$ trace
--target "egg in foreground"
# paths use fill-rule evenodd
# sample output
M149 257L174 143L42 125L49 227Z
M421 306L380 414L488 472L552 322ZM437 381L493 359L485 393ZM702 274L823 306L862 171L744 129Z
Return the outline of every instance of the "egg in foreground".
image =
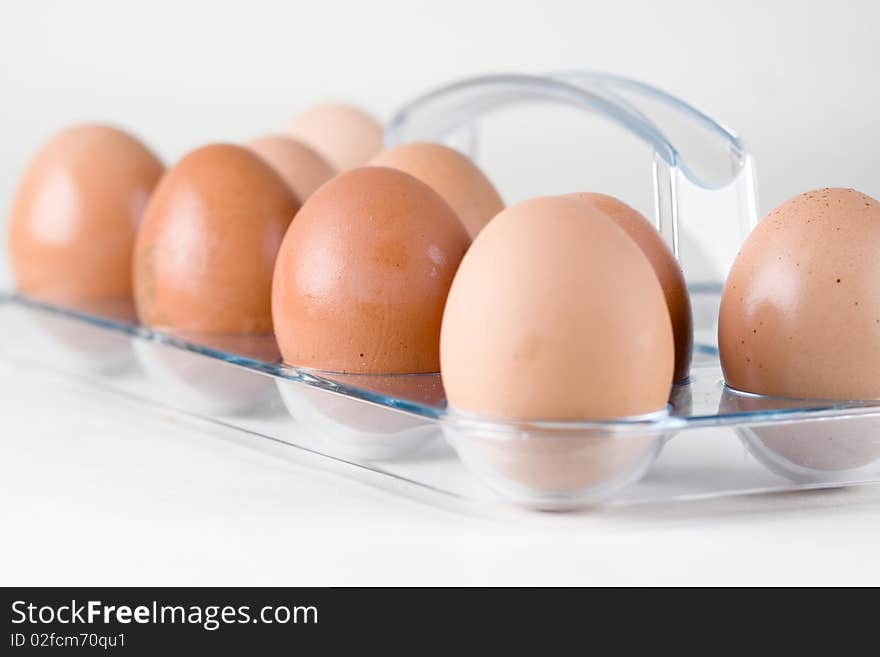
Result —
M671 324L663 293L650 263L636 243L604 213L571 198L547 197L522 202L503 211L483 230L463 260L450 291L443 320L441 347L442 372L450 406L491 417L536 420L604 420L665 410L672 380L674 349Z
M648 429L618 432L613 428L519 427L529 421L600 421L665 411L672 382L674 359L673 331L662 290L651 265L637 244L611 219L593 205L564 197L545 197L522 202L499 213L479 235L462 262L451 289L443 319L441 339L441 370L452 417L445 430L461 457L490 484L508 494L532 499L561 494L591 495L629 483L644 472L659 450L661 437Z
M828 188L807 192L791 199L770 212L749 235L733 265L722 295L719 319L719 351L726 384L733 390L791 399L836 400L880 399L880 202L854 189ZM755 427L742 431L753 451L766 450L765 457L795 480L822 480L834 473L862 468L880 459L880 442L876 438L876 421L866 417L832 423L816 421L790 426ZM762 400L732 393L728 395L740 407L761 406Z
M782 204L759 223L744 243L732 267L722 295L719 318L719 353L726 383L736 390L782 397L847 400L858 399L880 399L880 241L880 202L853 189L823 189L804 193Z

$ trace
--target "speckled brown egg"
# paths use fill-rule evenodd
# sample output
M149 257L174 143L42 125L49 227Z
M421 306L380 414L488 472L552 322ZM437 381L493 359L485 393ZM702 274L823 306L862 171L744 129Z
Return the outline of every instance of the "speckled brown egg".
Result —
M313 107L296 116L287 126L286 133L312 148L321 155L338 171L346 171L366 164L382 147L384 132L380 122L362 109L343 103L325 103Z
M662 288L672 323L675 346L675 360L674 381L681 382L688 378L693 346L693 323L690 299L683 274L678 262L653 225L638 211L612 196L594 193L580 193L569 195L581 202L589 204L615 221L639 246L651 264Z
M840 400L880 398L880 210L880 202L853 189L830 188L808 192L783 203L758 224L744 244L733 265L722 296L719 320L719 350L726 383L734 389L774 396Z
M441 346L442 376L451 407L491 417L530 420L602 420L665 410L673 376L674 346L671 323L663 292L649 260L635 242L614 221L594 207L571 198L547 197L522 202L503 211L481 232L463 260L450 291L443 319Z
M439 367L439 332L444 303L453 276L470 239L450 207L433 189L406 173L383 167L363 167L338 176L320 188L308 199L285 237L275 269L272 304L276 333L284 361L292 365L335 372L392 374L438 371Z
M301 203L305 201L317 188L335 175L336 171L327 161L313 149L289 137L278 135L269 135L251 141L247 145L270 164L288 184Z
M270 166L248 148L217 143L192 151L167 172L152 197L137 236L134 264L135 301L140 320L148 326L198 334L254 334L272 332L271 284L274 261L285 232L299 207L293 192Z
M102 125L78 125L60 132L41 148L29 165L14 196L10 219L9 245L13 271L20 291L36 298L73 306L106 302L123 304L132 297L131 268L135 231L151 193L163 171L163 165L149 149L133 136L116 128Z
M401 170L414 176L434 189L449 203L473 239L491 219L504 208L504 203L490 180L467 156L442 144L415 142L400 145L380 153L370 163L376 166L387 166Z

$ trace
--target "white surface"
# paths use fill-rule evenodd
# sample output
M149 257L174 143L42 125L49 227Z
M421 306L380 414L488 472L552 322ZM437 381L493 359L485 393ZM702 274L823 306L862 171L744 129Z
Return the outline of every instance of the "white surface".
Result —
M0 584L215 584L310 585L375 584L750 584L879 584L880 487L569 514L541 514L515 510L476 514L473 508L316 457L173 414L157 415L142 405L49 378L21 373L0 362L0 416L3 420L0 460L0 520L4 528L0 549Z
M610 70L652 81L717 115L747 139L757 159L763 210L811 186L851 185L879 197L877 107L880 98L876 4L868 0L843 3L735 2L724 12L714 2L481 2L154 2L141 6L109 2L48 2L43 0L0 4L0 87L3 91L0 208L7 208L18 176L31 153L49 133L70 122L97 118L130 126L170 161L208 140L239 140L277 128L295 111L327 97L350 98L385 116L400 103L440 82L475 73L581 67ZM489 517L402 488L389 492L353 469L322 470L321 461L284 448L254 448L252 440L177 416L156 416L142 407L0 368L0 584L316 584L837 583L880 584L880 490L872 488L569 515L506 513ZM596 153L614 154L612 142L599 135L592 147L560 152L572 140L554 124L536 134L515 116L496 131L488 167L509 199L576 186L639 197L644 178L618 171L610 182Z

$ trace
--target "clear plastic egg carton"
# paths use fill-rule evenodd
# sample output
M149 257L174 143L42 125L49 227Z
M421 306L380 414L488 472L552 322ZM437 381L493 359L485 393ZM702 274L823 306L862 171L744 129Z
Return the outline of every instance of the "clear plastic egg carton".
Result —
M394 479L477 503L510 502L541 510L563 510L601 504L641 504L739 494L851 485L880 480L880 402L776 399L734 392L724 386L715 343L721 282L743 238L758 219L753 163L743 143L727 129L680 100L643 83L605 74L577 72L540 77L519 75L481 77L452 84L421 97L400 110L387 126L388 144L414 140L447 141L475 155L480 128L489 117L517 106L556 105L615 124L626 137L645 146L649 157L639 170L653 190L653 214L658 228L682 264L691 292L695 326L694 359L689 382L673 387L666 412L605 422L526 422L493 420L447 409L440 374L359 375L318 372L283 365L272 336L207 338L158 332L137 325L130 308L58 308L13 294L0 297L0 355L15 363L60 371L131 397L238 428L254 437L271 439L360 466ZM586 183L578 191L607 191Z

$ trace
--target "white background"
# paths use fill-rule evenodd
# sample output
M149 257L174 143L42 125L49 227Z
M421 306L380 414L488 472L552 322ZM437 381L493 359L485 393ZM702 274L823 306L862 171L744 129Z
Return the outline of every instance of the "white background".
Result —
M51 2L41 0L0 3L0 208L7 209L18 177L31 152L53 131L76 120L107 120L133 129L168 162L207 140L241 140L276 129L298 110L328 97L354 100L385 118L401 103L441 82L479 73L584 68L607 70L644 79L686 98L744 135L757 160L763 211L802 190L820 186L853 186L880 197L878 118L880 9L870 0L846 2L548 1L532 2L421 1L389 2ZM870 489L571 517L518 514L490 519L381 491L346 475L251 450L178 417L155 417L137 408L108 408L106 400L8 372L1 379L2 583L370 583L819 582L880 583L877 561L880 495ZM553 154L569 142L564 128L513 121L494 135L499 162L487 164L508 200L568 186L638 196L645 181L641 170L599 184L605 161L614 161L614 145L604 139L563 156ZM0 282L4 281L5 255L0 255Z
M880 198L880 132L877 127L880 8L871 0L805 1L589 0L522 2L440 0L271 2L267 0L139 3L90 0L67 2L5 0L0 6L0 131L0 207L7 208L18 176L34 149L52 132L69 123L86 120L112 121L135 131L169 163L208 140L242 140L276 130L307 105L330 97L356 101L386 119L399 105L434 86L465 76L504 71L534 72L578 68L605 70L643 79L683 97L730 126L746 139L757 160L762 207L765 211L798 192L821 186L853 186ZM647 191L647 168L617 167L614 146L628 146L593 133L596 143L571 143L566 120L535 125L515 117L493 132L492 161L486 163L508 201L543 192L582 190L614 192L639 206Z

